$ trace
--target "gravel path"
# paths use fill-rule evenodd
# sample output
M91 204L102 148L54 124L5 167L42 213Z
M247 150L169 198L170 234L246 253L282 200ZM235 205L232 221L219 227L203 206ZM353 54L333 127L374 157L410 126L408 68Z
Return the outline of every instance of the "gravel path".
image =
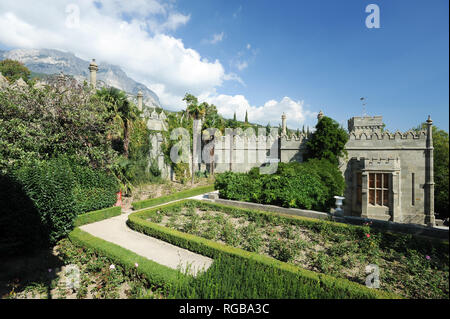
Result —
M180 268L184 272L188 266L189 273L194 275L209 268L213 261L212 259L173 245L163 241L143 234L130 229L126 224L130 212L126 212L118 216L90 224L79 227L84 231L94 236L118 245L148 259L171 268L176 269ZM191 198L199 199L203 199L205 195L200 195Z

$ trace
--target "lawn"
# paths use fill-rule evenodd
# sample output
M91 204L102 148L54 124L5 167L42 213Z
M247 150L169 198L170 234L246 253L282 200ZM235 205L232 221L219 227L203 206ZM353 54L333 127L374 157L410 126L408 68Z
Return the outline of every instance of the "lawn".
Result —
M238 209L195 201L188 201L181 205L170 205L158 210L148 220L166 227L267 256L310 270L340 278L344 278L364 285L367 276L365 267L372 263L379 267L380 275L380 289L410 298L449 298L449 265L448 244L402 234L392 234L376 231L368 225L363 227L342 225L331 222L313 221L302 218L291 218L271 213L265 213L242 209Z

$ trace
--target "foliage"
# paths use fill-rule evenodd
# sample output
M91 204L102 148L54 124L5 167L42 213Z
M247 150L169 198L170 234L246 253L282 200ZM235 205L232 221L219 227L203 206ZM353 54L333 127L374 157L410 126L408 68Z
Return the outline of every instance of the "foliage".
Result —
M322 184L325 189L327 195L326 196L327 199L323 207L318 209L324 211L329 211L329 209L335 205L335 201L334 196L342 196L345 190L346 185L345 180L341 172L337 166L329 161L325 159L309 159L304 164L306 169L316 172L320 177Z
M74 221L74 226L77 227L106 219L116 216L120 215L121 213L121 207L119 206L113 206L115 207L111 207L95 211L85 213L77 216Z
M22 63L18 61L7 59L0 61L0 72L11 84L13 83L20 78L22 78L25 82L29 82L31 73L29 69Z
M329 117L324 116L318 121L315 131L308 140L306 145L307 147L307 158L311 158L326 159L337 165L339 164L339 158L346 154L345 145L348 140L348 134L344 129L340 127L338 123Z
M175 287L177 289L170 295L179 298L387 298L396 296L383 292L369 289L361 285L322 274L318 274L271 258L218 243L210 240L163 227L146 220L159 210L184 205L186 201L131 214L128 219L127 224L135 230L201 254L212 257L215 261L208 271L194 279L190 280L187 278ZM217 204L201 203L207 206Z
M219 190L221 198L277 205L285 207L292 207L328 211L334 204L333 196L342 194L345 188L345 182L337 167L326 160L318 160L314 159L304 163L279 163L277 172L275 174L261 175L258 168L254 168L248 173L241 173L227 172L216 175L215 188Z
M82 213L112 206L116 201L117 183L115 178L106 172L77 164L66 158L58 158L45 161L34 160L23 164L8 175L14 187L6 191L6 195L2 200L1 206L14 208L3 210L0 218L4 227L17 227L13 234L9 233L8 241L14 241L17 247L8 250L11 253L17 254L36 247L46 246L54 243L65 236L72 230L75 217ZM16 226L15 218L23 224ZM21 197L23 202L16 203ZM0 234L7 236L8 232Z
M357 226L296 216L279 215L275 213L232 207L208 202L192 200L191 199L132 214L128 223L134 227L138 219L142 219L137 228L150 235L198 252L217 259L217 250L228 253L237 252L227 245L247 250L245 256L257 260L250 252L255 251L295 265L339 278L345 278L363 284L366 278L365 265L376 264L380 267L381 290L400 294L410 298L448 298L448 241L432 240L421 236L388 232L367 226ZM226 240L224 245L208 240L207 231L214 227L219 234L226 229L231 218L240 226L234 226L234 241ZM173 216L176 220L184 221L174 226L162 226L154 223L160 223L164 216ZM186 235L183 224L192 223L192 218L196 218L196 230ZM255 250L252 246L256 234L260 239L264 238L264 244ZM220 234L209 238L224 241ZM203 212L200 216L195 210L191 213L193 209ZM268 290L262 289L259 293L264 294ZM258 285L254 281L248 285ZM299 241L299 235L304 239Z
M115 115L114 120L123 130L122 136L123 142L123 151L122 153L127 159L129 155L130 139L130 131L132 127L133 121L137 119L137 113L139 112L136 106L131 103L125 93L113 87L103 88L97 92L97 94L110 112Z
M90 94L88 88L69 80L65 83L50 85L45 89L23 88L19 90L10 89L0 90L0 153L0 171L5 172L9 169L16 167L23 161L33 158L44 160L63 154L77 157L81 161L95 167L107 168L111 166L117 156L108 137L111 133L111 127L108 120L112 115L108 111L98 97Z
M439 215L440 218L445 218L449 217L449 134L443 130L433 126L433 131L434 163L435 200L435 210Z

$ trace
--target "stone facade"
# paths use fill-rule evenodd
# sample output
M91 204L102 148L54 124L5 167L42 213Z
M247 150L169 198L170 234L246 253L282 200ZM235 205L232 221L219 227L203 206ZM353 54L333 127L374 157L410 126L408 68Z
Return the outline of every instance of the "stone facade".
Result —
M341 159L340 167L347 185L345 193L344 214L348 216L357 216L395 222L434 225L434 212L433 151L431 131L432 120L428 120L428 127L427 131L399 133L382 132L384 126L381 115L374 117L354 117L348 121L349 139L346 145L348 157ZM218 138L214 144L215 161L213 170L218 173L228 171L247 172L254 167L260 167L263 163L276 161L287 162L295 161L302 162L305 154L308 135L304 134L289 137L282 132L281 136L248 136L244 134L232 137L226 136ZM282 122L286 120L284 115Z
M432 144L432 137L429 131L399 133L381 132L382 122L381 117L367 117L363 118L354 118L349 121L349 140L345 147L348 153L347 159L341 159L341 169L344 175L347 185L345 196L346 198L344 210L348 216L358 216L397 222L425 224L434 224L434 196L432 170L432 159L433 155ZM432 124L431 119L428 123L430 128Z

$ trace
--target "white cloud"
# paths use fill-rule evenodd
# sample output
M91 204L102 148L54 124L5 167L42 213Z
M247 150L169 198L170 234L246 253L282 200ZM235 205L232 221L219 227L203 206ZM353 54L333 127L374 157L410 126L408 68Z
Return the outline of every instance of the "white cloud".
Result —
M261 106L252 106L243 95L235 95L233 96L220 94L218 95L204 97L200 97L200 99L216 105L220 114L227 118L232 118L235 112L238 120L244 120L246 111L248 111L248 117L250 122L266 125L269 121L272 126L275 126L281 123L281 116L283 112L286 114L288 128L294 129L299 128L304 124L313 125L315 124L314 119L317 114L316 112L312 112L306 108L303 101L295 101L288 97L284 97L280 101L270 100L265 103Z
M237 10L233 13L233 18L237 18L240 14L242 11L242 5L240 5Z
M221 114L231 119L235 110L239 119L244 119L245 111L249 111L249 120L265 125L270 121L274 126L279 123L282 112L287 114L289 127L297 127L310 120L314 114L305 109L303 101L294 101L286 96L280 102L271 100L260 106L252 106L243 95L224 95L217 92L225 81L235 81L245 86L244 82L236 73L226 72L219 60L209 61L194 50L185 46L183 41L165 33L188 23L190 16L176 12L170 5L154 0L121 1L117 0L101 0L98 8L92 0L75 1L79 8L79 23L71 27L67 27L66 5L73 2L67 1L41 0L0 0L0 43L8 47L21 48L49 48L72 52L84 59L96 58L100 62L105 62L121 66L128 75L156 92L164 106L173 110L184 108L185 104L182 99L186 92L194 94L201 100L216 104ZM223 32L212 38L218 41L223 40L225 35ZM240 62L239 71L247 67L248 62Z
M224 32L219 33L213 34L212 38L210 39L205 39L201 42L205 43L214 44L218 43L222 41L224 37Z
M249 51L251 48L251 44L248 43L246 46L246 47Z
M156 1L102 1L99 9L92 0L80 0L76 2L80 12L78 25L68 28L66 24L67 17L66 4L70 2L46 0L37 1L27 0L20 1L12 0L1 0L0 5L0 30L8 30L0 33L0 43L8 47L21 48L50 48L73 52L80 57L86 59L96 58L100 62L105 62L120 65L129 76L155 89L163 105L171 108L184 107L182 98L187 91L195 95L210 94L226 80L241 80L226 73L223 66L218 60L210 61L204 58L196 51L190 48L186 48L182 40L163 33L163 30L173 30L189 21L189 17L170 10L171 8ZM130 14L126 20L122 14ZM153 27L154 33L148 32ZM153 19L148 20L149 14ZM160 23L154 24L159 19Z
M245 61L239 61L236 63L236 67L237 67L239 71L241 71L248 67L248 63Z

